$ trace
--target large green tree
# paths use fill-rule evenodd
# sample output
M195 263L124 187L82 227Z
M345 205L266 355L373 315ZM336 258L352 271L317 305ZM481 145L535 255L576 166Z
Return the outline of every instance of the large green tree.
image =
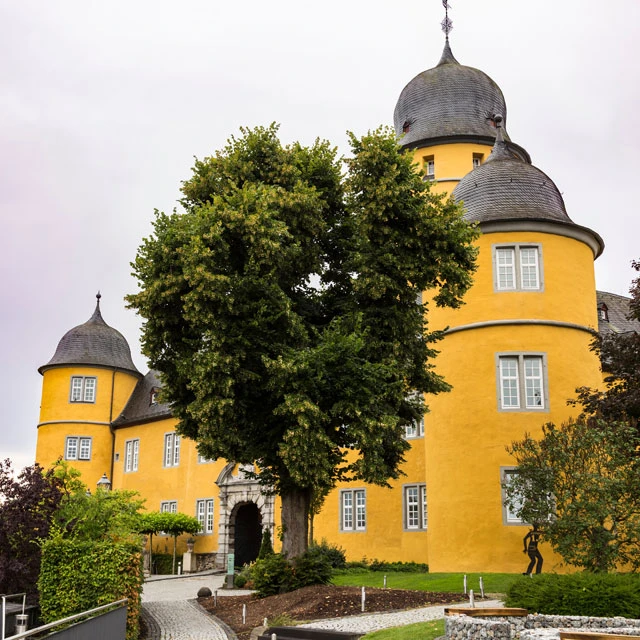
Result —
M550 423L543 427L543 437L539 440L526 436L523 440L513 443L508 450L514 457L518 466L518 474L511 474L504 486L507 505L524 521L536 526L542 536L562 557L566 563L594 572L607 572L618 566L628 566L635 570L640 568L640 459L637 454L640 438L634 425L629 422L609 422L593 418L583 418L576 421L570 421L558 427Z
M475 257L472 242L478 233L464 222L459 205L433 193L388 129L351 139L352 156L343 162L327 142L318 141L310 147L280 144L276 126L246 130L215 155L195 163L192 177L182 184L184 212L157 213L152 236L145 239L132 266L141 290L127 299L144 319L142 350L162 376L164 400L172 406L181 433L197 441L202 455L256 465L258 476L282 497L283 551L292 558L306 549L309 505L312 494L320 495L342 478L354 478L382 485L399 476L405 450L404 427L423 415L422 394L446 391L448 386L429 363L441 333L428 331L424 304L416 302L421 291L429 291L432 304L456 307L471 283Z

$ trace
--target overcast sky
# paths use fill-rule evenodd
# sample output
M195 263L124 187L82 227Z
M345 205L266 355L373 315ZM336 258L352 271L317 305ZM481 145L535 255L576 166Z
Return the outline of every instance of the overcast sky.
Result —
M238 128L280 122L283 140L311 143L317 136L331 140L346 154L346 130L361 134L384 123L390 125L399 92L416 74L437 64L443 47L441 0L326 0L314 3L289 0L231 2L219 0L101 0L0 0L0 280L1 389L0 458L11 457L18 468L34 460L42 378L36 369L50 359L63 333L90 318L100 289L103 318L127 337L137 366L143 373L148 369L139 352L139 319L124 307L123 297L136 287L129 265L142 238L150 233L154 207L168 212L177 204L180 181L189 177L194 156L203 157L221 147ZM501 86L508 106L507 129L512 139L529 150L534 164L551 176L563 194L571 219L600 233L606 244L605 254L596 261L597 288L627 295L632 273L629 261L639 257L640 216L636 196L640 173L640 1L552 0L451 0L452 50L460 63L482 69Z

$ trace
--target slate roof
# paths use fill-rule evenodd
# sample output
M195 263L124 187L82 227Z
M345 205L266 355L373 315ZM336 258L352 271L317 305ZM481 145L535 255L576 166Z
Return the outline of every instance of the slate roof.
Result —
M460 137L479 138L492 142L497 132L491 118L500 113L506 121L506 103L501 90L491 78L480 70L462 65L454 58L447 39L440 61L437 66L421 73L411 80L401 92L394 113L394 124L397 136L401 136L406 124L409 129L400 140L403 147L417 146L418 142L441 137Z
M39 368L41 375L46 369L57 366L78 365L101 366L120 369L137 375L141 375L132 361L130 348L125 338L120 332L106 324L102 317L100 310L100 294L98 293L95 311L88 321L68 331L61 339L51 360Z
M530 164L522 161L510 151L505 141L498 135L493 149L487 160L464 177L455 188L452 194L455 200L464 202L467 220L480 223L500 219L525 219L550 220L574 225L566 211L562 196L553 181L544 172Z
M630 311L629 303L630 305L631 298L607 292L597 291L598 315L598 331L602 334L620 333L635 332L640 333L640 321L636 320L629 320L627 317ZM600 309L602 304L606 305L606 315L608 320L601 319Z
M113 427L119 427L142 423L154 420L164 419L172 415L169 405L158 403L151 403L152 393L155 390L159 390L162 386L156 371L150 370L138 383L122 412L113 423Z

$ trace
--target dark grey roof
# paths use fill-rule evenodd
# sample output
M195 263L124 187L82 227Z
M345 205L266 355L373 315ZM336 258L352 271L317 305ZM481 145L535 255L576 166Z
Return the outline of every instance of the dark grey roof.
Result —
M123 335L115 329L106 324L101 315L100 308L100 295L99 295L94 313L88 321L68 331L61 339L53 356L49 362L38 369L41 374L50 367L68 365L93 365L119 369L140 375L132 360L129 346Z
M136 424L171 417L172 414L169 406L161 403L151 403L153 390L159 390L162 386L156 371L150 370L138 383L122 412L113 423L114 427L127 426L131 424Z
M606 314L608 320L602 319L599 311L598 316L598 331L602 334L620 333L635 332L640 333L640 321L636 320L629 320L627 316L630 314L630 304L631 298L607 292L597 291L597 301L599 310L603 304L606 305Z
M421 73L408 83L401 93L394 112L394 124L397 136L402 136L404 128L409 127L400 141L404 147L415 147L421 142L436 138L451 137L480 138L491 143L496 135L495 125L492 120L495 114L501 114L506 122L506 104L502 92L496 83L482 71L459 64L453 55L447 39L441 59L437 66Z
M462 179L452 193L455 200L464 202L466 220L479 223L500 220L528 219L545 220L573 224L566 211L562 196L551 178L534 166L521 160L510 151L506 143L499 135L492 151L486 162L473 170Z

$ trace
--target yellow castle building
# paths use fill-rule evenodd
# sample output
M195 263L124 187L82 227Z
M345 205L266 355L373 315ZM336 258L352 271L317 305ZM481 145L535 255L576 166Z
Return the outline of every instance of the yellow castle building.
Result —
M599 363L589 347L595 331L626 331L625 297L595 292L594 261L604 248L599 234L572 221L552 179L532 164L528 152L508 137L506 103L500 88L484 72L458 63L447 40L439 63L411 80L399 97L393 120L402 145L411 151L435 189L463 202L467 219L480 227L478 266L473 285L460 309L429 308L430 329L447 328L435 366L453 388L452 392L425 399L430 409L424 420L405 431L410 444L401 478L387 488L354 483L337 485L314 520L314 536L343 546L349 559L427 562L432 571L524 571L522 540L529 528L504 506L502 486L516 470L504 447L528 433L540 434L543 423L564 421L576 411L566 405L578 386L598 387L602 379ZM193 442L177 434L170 408L157 402L158 380L153 370L143 376L134 366L126 339L102 319L99 299L91 319L63 335L51 360L41 367L43 386L36 458L45 467L62 457L80 471L89 487L105 476L114 488L139 491L149 510L178 511L197 516L203 528L194 548L201 566L223 565L227 554L234 551L237 565L255 559L264 527L274 535L279 519L276 501L246 474L247 469L227 461L201 459ZM557 568L558 559L542 544L546 567Z

